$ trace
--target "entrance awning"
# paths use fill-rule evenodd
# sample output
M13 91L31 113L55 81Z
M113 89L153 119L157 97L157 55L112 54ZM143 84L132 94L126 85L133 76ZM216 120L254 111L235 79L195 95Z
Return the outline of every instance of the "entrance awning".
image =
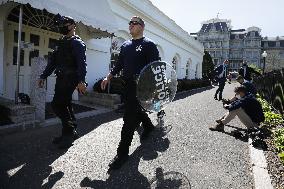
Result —
M59 0L61 1L55 0L0 0L0 5L9 2L14 2L22 4L29 4L33 7L39 9L45 9L49 12L54 14L58 14L65 16L69 16L73 17L75 21L80 23L86 27L90 33L90 34L94 33L94 37L99 38L112 36L117 29L118 28L116 24L115 17L106 0L85 0L81 1L75 0Z

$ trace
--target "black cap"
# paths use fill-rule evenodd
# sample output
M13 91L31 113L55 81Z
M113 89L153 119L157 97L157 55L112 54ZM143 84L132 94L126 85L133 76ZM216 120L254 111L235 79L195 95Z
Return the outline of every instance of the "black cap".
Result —
M55 17L54 22L55 20L55 25L60 26L64 25L68 23L73 24L75 24L75 22L73 18L69 16L62 16L59 14L58 13Z
M75 24L75 22L73 18L69 16L62 16L63 20L63 24L68 24L66 23Z

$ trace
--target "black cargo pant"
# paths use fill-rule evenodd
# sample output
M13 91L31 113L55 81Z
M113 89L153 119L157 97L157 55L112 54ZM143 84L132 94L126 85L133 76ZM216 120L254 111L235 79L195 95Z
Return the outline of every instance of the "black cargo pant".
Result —
M219 81L219 85L217 91L216 89L215 98L217 98L218 93L219 95L219 100L223 99L222 98L222 94L225 86L225 82L227 81Z
M134 132L139 126L142 121L142 125L144 129L145 130L146 130L153 126L150 119L145 111L143 110L136 97L136 81L134 80L126 80L125 91L125 109L123 119L124 122L121 133L121 138L117 151L117 155L120 156L128 155L129 151L129 147L131 144L133 138Z
M76 121L73 110L71 100L72 102L72 95L78 83L76 74L72 74L66 75L58 74L56 80L55 89L55 93L53 98L52 105L53 110L58 117L59 117L62 123L62 135L66 135L74 133L73 132L77 127Z

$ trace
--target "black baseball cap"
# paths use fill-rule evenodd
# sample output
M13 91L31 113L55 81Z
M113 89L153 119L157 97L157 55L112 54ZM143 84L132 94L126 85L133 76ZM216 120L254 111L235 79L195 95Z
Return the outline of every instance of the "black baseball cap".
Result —
M68 24L66 23L75 24L75 22L73 18L69 16L62 16L63 20L63 24Z

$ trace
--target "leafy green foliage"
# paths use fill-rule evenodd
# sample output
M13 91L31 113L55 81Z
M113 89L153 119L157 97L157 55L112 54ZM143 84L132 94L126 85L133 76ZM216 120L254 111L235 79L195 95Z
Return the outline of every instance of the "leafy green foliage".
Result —
M270 112L272 109L269 103L264 99L260 97L261 96L257 94L257 99L261 104L264 112Z
M279 157L282 162L284 163L284 152L282 152L278 154Z
M283 123L283 117L281 115L270 111L271 112L264 112L265 118L265 119L264 123L267 124L275 126L279 125Z
M261 104L264 111L265 118L264 125L265 125L270 128L274 128L277 126L281 126L281 128L274 131L273 134L273 139L275 147L278 153L278 155L283 164L284 164L284 127L283 129L284 120L281 114L274 113L272 110L273 110L271 106L267 101L263 99L258 95L257 94L257 98L258 100Z
M256 75L260 75L262 72L262 70L260 68L253 64L251 64L247 66L254 70L254 73L259 73Z
M274 140L275 146L278 152L282 153L283 155L284 151L284 128L280 128L282 129L279 129L275 131L274 130L274 135L275 139ZM284 159L284 156L283 157Z

